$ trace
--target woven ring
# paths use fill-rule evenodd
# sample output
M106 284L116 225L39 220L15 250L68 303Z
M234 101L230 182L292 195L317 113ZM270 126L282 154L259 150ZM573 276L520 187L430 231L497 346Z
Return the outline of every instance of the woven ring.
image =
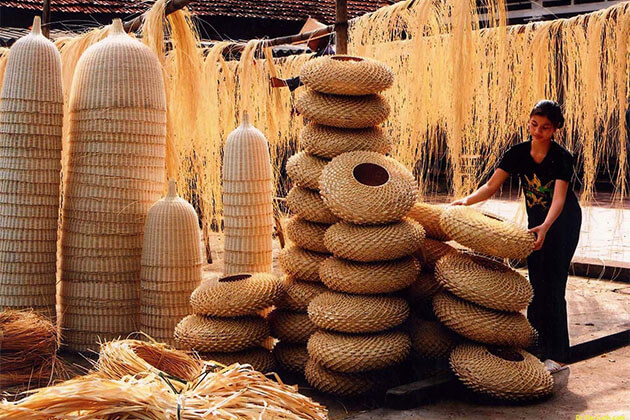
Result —
M288 175L293 181L295 185L313 190L319 190L319 181L322 171L329 161L307 153L303 151L290 157L287 162L286 169Z
M200 353L199 355L202 360L218 362L226 366L232 365L236 363L243 365L248 363L254 370L265 373L275 370L275 359L269 350L257 346L256 348L244 350L239 352L223 353L213 352L215 353Z
M300 312L306 312L309 304L312 299L318 295L328 290L325 286L319 283L299 281L287 276L283 282L283 286L284 292L276 304L277 307L283 309Z
M391 150L392 144L391 138L379 127L372 127L361 129L348 129L326 126L311 122L304 127L301 132L301 144L304 150L309 153L324 158L331 159L343 153L353 151L363 150L376 152L382 154L386 154Z
M213 318L196 315L189 315L181 320L175 328L174 335L178 348L203 352L235 352L260 345L270 334L269 326L264 319L257 317L223 318Z
M353 374L336 372L325 368L310 358L306 365L304 373L308 383L320 391L327 393L344 397L352 397L371 393L375 391L380 383L379 375L372 373L357 373Z
M305 220L316 223L320 223L333 224L340 220L325 205L319 193L302 187L293 187L289 192L287 196L287 204L292 212Z
M422 225L426 233L426 237L432 239L440 241L450 241L451 239L443 230L440 224L440 218L446 207L438 205L434 205L426 203L416 202L408 214L407 217L416 221Z
M300 312L292 312L280 310L276 310L269 315L269 322L271 329L271 335L283 342L298 344L306 344L309 338L318 329L309 318L308 314Z
M394 159L373 152L357 151L345 153L336 157L324 168L320 181L320 193L327 207L341 219L357 224L380 224L389 223L401 220L409 211L414 204L417 192L416 182L411 172Z
M435 278L434 272L430 270L425 270L423 266L421 271L407 291L407 299L412 306L420 305L421 304L441 290L442 290L442 286L440 284Z
M458 343L458 336L443 325L437 321L430 321L412 317L409 323L409 329L412 346L413 351L421 358L431 360L447 359L451 351Z
M319 282L319 264L330 255L306 250L295 246L283 248L278 257L279 263L284 272L291 276L304 281Z
M449 253L456 253L457 249L450 245L433 239L425 238L421 246L414 254L415 257L419 259L426 268L433 270L438 260Z
M324 253L329 252L324 243L324 234L330 225L310 222L305 220L298 216L293 216L288 222L286 226L287 237L296 245L302 248L312 251Z
M298 344L298 345L280 342L276 344L273 350L273 354L279 366L283 369L290 372L304 374L305 367L308 361L309 356L305 345Z

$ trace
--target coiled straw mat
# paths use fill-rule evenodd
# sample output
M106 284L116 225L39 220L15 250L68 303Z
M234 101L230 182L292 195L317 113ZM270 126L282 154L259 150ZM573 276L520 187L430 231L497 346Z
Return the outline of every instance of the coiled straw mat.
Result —
M306 282L300 281L288 276L287 275L283 281L283 293L276 304L277 308L300 312L306 312L309 304L312 299L322 293L328 290L326 287L321 284L312 282Z
M452 239L444 231L440 225L440 218L445 208L444 206L425 203L420 202L416 202L410 211L406 216L421 224L424 228L426 233L426 237L432 239L440 241L448 241Z
M284 343L285 342L280 342L275 345L272 352L278 365L283 369L290 372L298 373L303 375L305 367L308 361L309 357L307 349L305 345Z
M324 235L324 242L327 249L337 257L360 262L369 262L393 260L412 254L421 245L424 238L424 231L421 225L410 219L404 219L399 222L381 225L363 226L341 221L331 226Z
M407 297L411 305L422 302L431 297L441 290L442 290L442 285L436 280L434 271L423 269L416 278L407 291Z
M320 192L327 207L336 215L343 220L358 224L380 224L393 222L401 220L409 211L415 202L417 191L417 185L412 173L401 164L392 158L384 156L375 152L356 151L342 154L333 159L324 169L320 181Z
M188 350L192 349L203 352L235 352L260 345L270 334L269 326L264 319L257 317L223 318L214 318L195 315L189 315L181 320L175 328L175 340L179 347Z
M385 368L400 363L408 356L411 346L409 335L401 331L392 331L374 334L362 334L356 335L342 334L323 331L318 331L310 337L307 347L310 358L325 367L337 372L354 373Z
M450 354L450 364L453 371L465 385L475 391L503 400L515 400L519 401L537 399L551 394L553 387L553 378L539 359L522 349L496 348L471 343L458 345Z
M505 311L518 312L527 308L533 296L533 290L528 280L520 274L503 264L486 258L462 253L452 253L440 259L436 265L435 272L436 278L448 291L461 298L488 308Z
M324 234L330 225L310 222L305 220L298 216L293 216L288 222L286 226L287 235L294 244L302 248L312 251L324 253L329 252L324 243Z
M322 94L312 90L308 90L298 97L295 105L298 112L307 118L319 124L341 128L365 128L379 125L386 120L390 112L390 107L384 97L378 94L362 96L349 96Z
M463 206L453 206L446 209L440 219L440 224L443 230L457 242L478 252L500 258L525 259L532 251L536 235L513 223L495 218L471 208Z
M310 251L294 246L284 248L280 253L278 259L281 267L285 273L304 281L319 282L319 264L325 260L330 255Z
M329 161L307 153L303 151L290 157L287 162L286 169L288 175L293 181L295 185L313 190L319 190L319 181L322 171Z
M205 281L191 293L190 300L194 313L205 315L225 317L249 315L255 314L262 310L275 304L283 292L281 280L272 274L264 273L251 274L244 273L225 276L217 279Z
M268 372L273 371L276 367L275 359L270 351L264 348L257 347L252 349L244 350L239 352L227 353L200 353L199 355L202 360L217 362L226 366L229 366L237 363L242 365L247 364L251 365L254 370L265 373Z
M319 157L331 159L343 153L358 150L372 151L383 154L387 153L391 150L392 144L392 139L379 127L372 127L360 129L348 129L326 126L311 122L304 127L301 132L301 145L306 152Z
M409 306L405 300L397 297L354 295L332 292L323 293L312 300L308 308L309 317L314 324L321 328L340 332L353 333L364 333L385 331L402 323L409 316Z
M389 293L404 289L414 283L420 272L420 265L416 259L408 256L397 260L367 263L355 262L334 257L330 257L320 264L319 273L321 281L329 288L335 291L358 294L374 294Z
M289 192L287 196L287 204L292 212L305 220L316 223L323 223L330 224L338 222L339 218L332 213L324 203L318 192L300 187L293 187Z
M381 379L378 374L370 372L366 373L342 373L333 371L325 368L310 358L305 366L305 376L308 382L319 391L344 397L353 397L368 394L374 392L378 387Z
M488 344L526 348L535 342L537 338L537 333L525 316L520 313L502 312L485 308L458 298L450 293L443 291L433 296L433 308L436 315L443 324L457 333L471 340Z
M310 336L317 331L317 327L309 318L308 313L286 311L280 310L274 310L269 316L269 322L271 329L271 335L283 342L299 344L306 344Z
M458 343L460 340L458 336L443 325L437 321L433 321L423 320L416 317L410 317L409 329L412 346L413 351L419 356L424 359L436 360L448 358L451 351Z
M438 260L449 253L456 253L457 249L450 245L433 239L425 238L421 247L413 254L423 263L423 267L433 270Z

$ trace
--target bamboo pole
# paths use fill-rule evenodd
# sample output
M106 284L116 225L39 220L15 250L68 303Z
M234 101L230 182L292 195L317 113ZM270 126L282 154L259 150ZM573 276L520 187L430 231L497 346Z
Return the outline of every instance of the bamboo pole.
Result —
M50 32L50 26L49 28L50 20L50 4L51 0L45 0L43 1L42 24L42 34L47 38L49 38Z
M336 50L337 54L347 54L348 34L348 21L347 0L336 0L336 20L335 24L336 40Z

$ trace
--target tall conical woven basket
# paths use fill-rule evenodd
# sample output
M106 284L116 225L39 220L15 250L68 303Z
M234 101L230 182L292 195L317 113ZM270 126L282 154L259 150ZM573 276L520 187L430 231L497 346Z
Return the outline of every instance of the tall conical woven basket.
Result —
M165 179L166 102L162 72L158 59L148 47L124 33L120 20L115 20L107 38L88 48L78 61L70 94L69 160L66 173L62 228L61 298L62 326L66 345L76 351L97 347L94 338L112 339L138 329L140 306L140 277L143 229L148 210L160 198ZM151 146L152 153L142 152L142 146ZM80 316L69 316L80 311L76 307L82 307Z
M197 213L191 205L177 195L175 180L169 182L167 195L152 206L148 213L144 230L141 266L141 329L158 341L175 345L173 334L174 328L183 317L191 313L189 296L201 281L202 260L200 231Z
M228 136L225 147L223 167L223 185L225 256L224 274L232 274L243 272L270 272L272 260L272 238L273 216L272 193L272 172L268 144L262 132L250 124L248 115L245 111L241 125Z
M60 55L57 48L41 34L40 19L36 17L30 34L18 40L10 50L1 95L0 108L0 228L3 234L0 246L0 310L11 308L32 308L54 318L56 314L55 305L56 285L56 249L58 224L63 108ZM24 134L24 126L32 128L31 132L45 132L50 134L44 135Z

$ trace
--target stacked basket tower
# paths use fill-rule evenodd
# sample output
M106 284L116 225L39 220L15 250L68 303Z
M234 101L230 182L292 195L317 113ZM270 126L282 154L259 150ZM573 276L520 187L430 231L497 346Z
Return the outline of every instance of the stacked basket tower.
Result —
M40 17L36 17L30 34L17 41L10 50L3 85L0 104L0 310L12 308L31 308L51 317L55 318L57 232L58 228L62 135L63 105L60 56L56 47L40 33Z
M418 223L404 218L415 201L417 188L413 175L399 163L384 155L391 146L391 141L378 126L387 118L390 109L384 98L377 93L393 84L393 75L387 67L373 60L346 56L334 56L312 60L302 67L301 77L308 89L297 101L297 109L312 122L302 132L302 141L307 151L332 160L325 165L317 183L323 208L339 219L317 238L332 255L319 263L319 278L329 290L314 297L308 305L308 317L320 329L309 338L307 347L309 358L305 371L306 379L317 389L342 396L351 396L374 391L382 381L379 370L395 365L406 358L410 348L409 336L397 328L408 316L409 308L405 300L390 294L408 287L416 278L421 267L412 254L422 242L424 231ZM293 210L301 216L301 202ZM285 271L291 270L284 264Z
M158 59L148 47L125 33L119 20L115 20L107 38L88 48L78 61L70 96L69 160L65 176L65 190L63 206L61 262L61 324L64 343L75 351L96 348L98 340L107 340L126 335L139 328L141 259L145 218L150 207L160 198L165 179L166 104L162 72Z

